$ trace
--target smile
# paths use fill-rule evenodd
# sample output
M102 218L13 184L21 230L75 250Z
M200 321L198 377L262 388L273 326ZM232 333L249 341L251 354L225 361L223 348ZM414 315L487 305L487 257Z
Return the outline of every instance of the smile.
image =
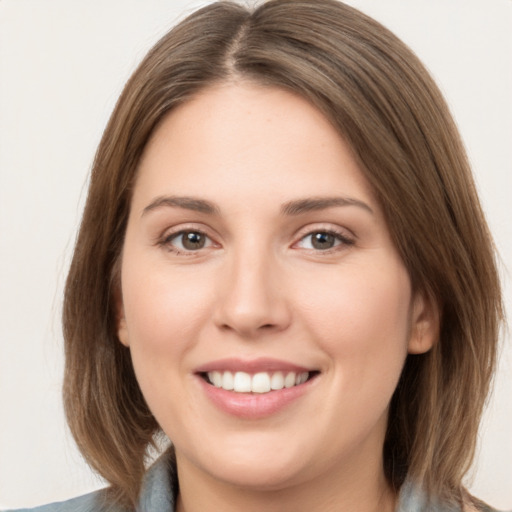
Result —
M234 372L228 371L212 371L206 373L207 381L214 386L228 391L232 391L236 393L257 393L261 394L293 387L305 383L310 377L310 373L315 373L306 371L302 372L296 372L292 371L284 372L280 371L272 372L260 372L253 374L241 371Z
M237 358L228 358L209 362L195 369L194 373L203 393L214 406L224 413L246 420L256 420L265 418L276 414L295 403L300 401L301 397L309 395L318 382L321 372L317 369L296 364L286 361L269 358L261 358L250 360L245 360Z

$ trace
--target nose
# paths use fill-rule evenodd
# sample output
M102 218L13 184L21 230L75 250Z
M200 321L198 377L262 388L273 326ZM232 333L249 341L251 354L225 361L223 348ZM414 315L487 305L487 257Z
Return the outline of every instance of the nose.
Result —
M220 293L214 316L214 322L221 330L234 332L244 339L256 339L267 333L276 333L284 330L289 326L291 319L291 313L286 294L286 288L281 270L274 259L267 254L253 254L249 255L245 254L234 255L226 264L226 268L220 277L219 289Z

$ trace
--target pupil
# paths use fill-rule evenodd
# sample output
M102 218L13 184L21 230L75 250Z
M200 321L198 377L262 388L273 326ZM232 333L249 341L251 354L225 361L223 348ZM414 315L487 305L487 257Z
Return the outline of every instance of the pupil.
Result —
M312 238L312 244L314 248L319 249L327 249L332 248L335 240L333 235L328 233L315 233Z
M186 249L194 250L195 249L199 249L203 247L205 243L204 237L199 233L193 232L189 232L184 234L182 239L183 245Z

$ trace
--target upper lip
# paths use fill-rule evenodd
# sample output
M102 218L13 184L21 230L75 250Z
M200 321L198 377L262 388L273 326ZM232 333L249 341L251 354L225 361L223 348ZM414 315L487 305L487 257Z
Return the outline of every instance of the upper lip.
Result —
M194 373L206 373L214 371L228 371L235 372L240 371L248 373L285 371L292 372L304 372L313 371L313 369L302 366L286 361L270 358L260 358L248 360L237 358L224 358L205 363L196 369Z

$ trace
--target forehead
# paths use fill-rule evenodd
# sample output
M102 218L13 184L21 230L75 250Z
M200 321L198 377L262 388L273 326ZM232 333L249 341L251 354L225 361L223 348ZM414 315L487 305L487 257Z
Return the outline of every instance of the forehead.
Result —
M222 84L207 88L169 113L157 128L145 149L139 166L137 188L153 193L175 193L197 195L198 188L205 195L221 197L237 187L237 195L251 201L260 193L272 193L283 201L293 194L333 195L333 189L343 193L352 193L369 197L372 193L354 158L350 147L320 111L299 95L282 89L243 82Z

